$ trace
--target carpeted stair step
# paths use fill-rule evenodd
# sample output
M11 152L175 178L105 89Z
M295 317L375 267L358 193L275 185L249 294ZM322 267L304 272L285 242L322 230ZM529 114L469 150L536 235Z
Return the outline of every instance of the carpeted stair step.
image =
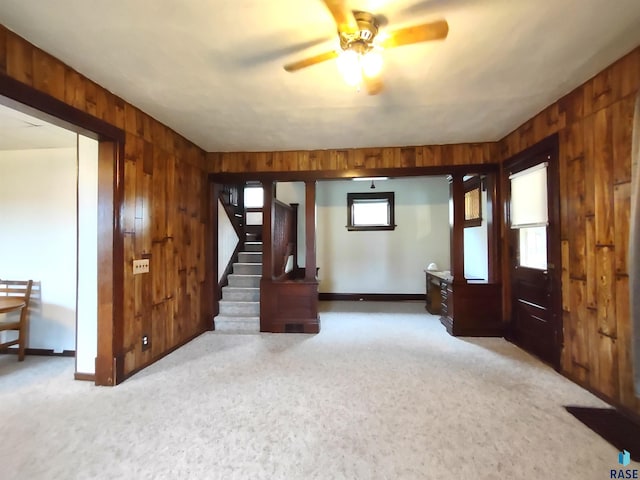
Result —
M262 242L245 242L244 247L244 251L249 252L262 252L263 245Z
M215 331L225 333L259 333L260 329L260 320L258 316L245 316L247 317L232 316L218 315L215 319Z
M241 263L262 263L262 252L252 252L248 251L250 252L240 252L238 256L240 264Z
M254 275L262 275L262 263L234 263L233 266L233 274Z
M219 314L225 316L237 316L241 317L258 316L260 313L260 302L258 301L253 302L247 301L237 301L221 300L219 303Z
M248 287L259 288L260 284L261 275L247 275L229 274L227 278L228 278L228 285L232 287Z
M236 287L226 286L222 288L222 299L232 301L244 301L259 302L260 298L260 288L240 287Z

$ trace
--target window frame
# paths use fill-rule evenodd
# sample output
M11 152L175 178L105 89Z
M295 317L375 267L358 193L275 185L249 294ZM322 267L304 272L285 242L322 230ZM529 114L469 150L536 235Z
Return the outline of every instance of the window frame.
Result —
M478 215L473 218L469 212L469 218L466 208L466 200L465 203L465 211L464 228L474 227L478 227L482 225L482 180L480 176L475 176L470 179L464 181L464 192L465 198L468 194L473 197L472 199L477 205Z
M396 226L395 221L395 197L394 192L375 192L371 193L347 193L347 231L390 231L395 230ZM376 200L387 204L387 224L383 225L360 225L354 224L353 214L354 212L354 199L356 204L358 200Z

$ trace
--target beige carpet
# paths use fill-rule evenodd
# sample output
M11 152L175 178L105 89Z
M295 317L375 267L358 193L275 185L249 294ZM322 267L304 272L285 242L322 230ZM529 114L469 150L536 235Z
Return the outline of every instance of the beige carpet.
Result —
M100 388L73 380L73 358L30 357L18 364L14 355L0 355L0 476L4 479L505 479L605 479L617 465L617 451L564 410L562 405L607 406L598 399L502 339L461 339L448 336L436 317L426 314L421 303L338 302L322 304L322 332L315 336L288 334L227 335L207 333L115 388Z

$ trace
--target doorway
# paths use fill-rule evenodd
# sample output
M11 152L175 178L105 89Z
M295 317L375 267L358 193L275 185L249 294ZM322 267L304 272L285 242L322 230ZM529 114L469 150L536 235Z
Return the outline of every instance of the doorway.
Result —
M507 333L507 339L559 370L562 344L561 280L560 215L558 156L558 136L552 136L505 163L505 173L508 178L506 191L507 207L507 243L508 241L511 312Z
M0 264L4 279L32 279L34 283L29 310L29 330L27 352L31 354L74 356L76 361L75 378L93 377L96 357L97 330L97 182L98 142L85 136L0 104L0 124L3 128L0 137L0 195L2 205L3 229L0 235L0 250L12 253L2 257Z
M97 385L114 385L124 380L123 365L117 358L117 349L121 348L123 332L123 279L122 268L115 268L123 264L123 246L119 214L123 199L124 173L124 131L106 122L70 106L59 100L4 75L0 75L0 103L6 106L98 141L97 191L97 303L95 307L97 315L97 351L93 363L95 373L76 374L77 379L94 380Z

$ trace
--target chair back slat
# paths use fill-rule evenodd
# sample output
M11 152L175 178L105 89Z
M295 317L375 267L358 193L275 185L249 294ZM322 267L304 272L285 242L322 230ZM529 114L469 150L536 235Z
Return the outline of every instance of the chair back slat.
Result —
M28 325L29 307L30 300L33 284L33 280L4 280L0 279L0 296L24 299L24 305L20 310L20 320L12 322L4 322L0 327L0 331L11 330L18 330L18 339L7 341L0 343L0 350L14 345L18 345L18 361L24 360L27 340Z
M0 296L23 297L28 302L30 297L33 284L33 280L20 281L22 280L6 280L0 279Z

